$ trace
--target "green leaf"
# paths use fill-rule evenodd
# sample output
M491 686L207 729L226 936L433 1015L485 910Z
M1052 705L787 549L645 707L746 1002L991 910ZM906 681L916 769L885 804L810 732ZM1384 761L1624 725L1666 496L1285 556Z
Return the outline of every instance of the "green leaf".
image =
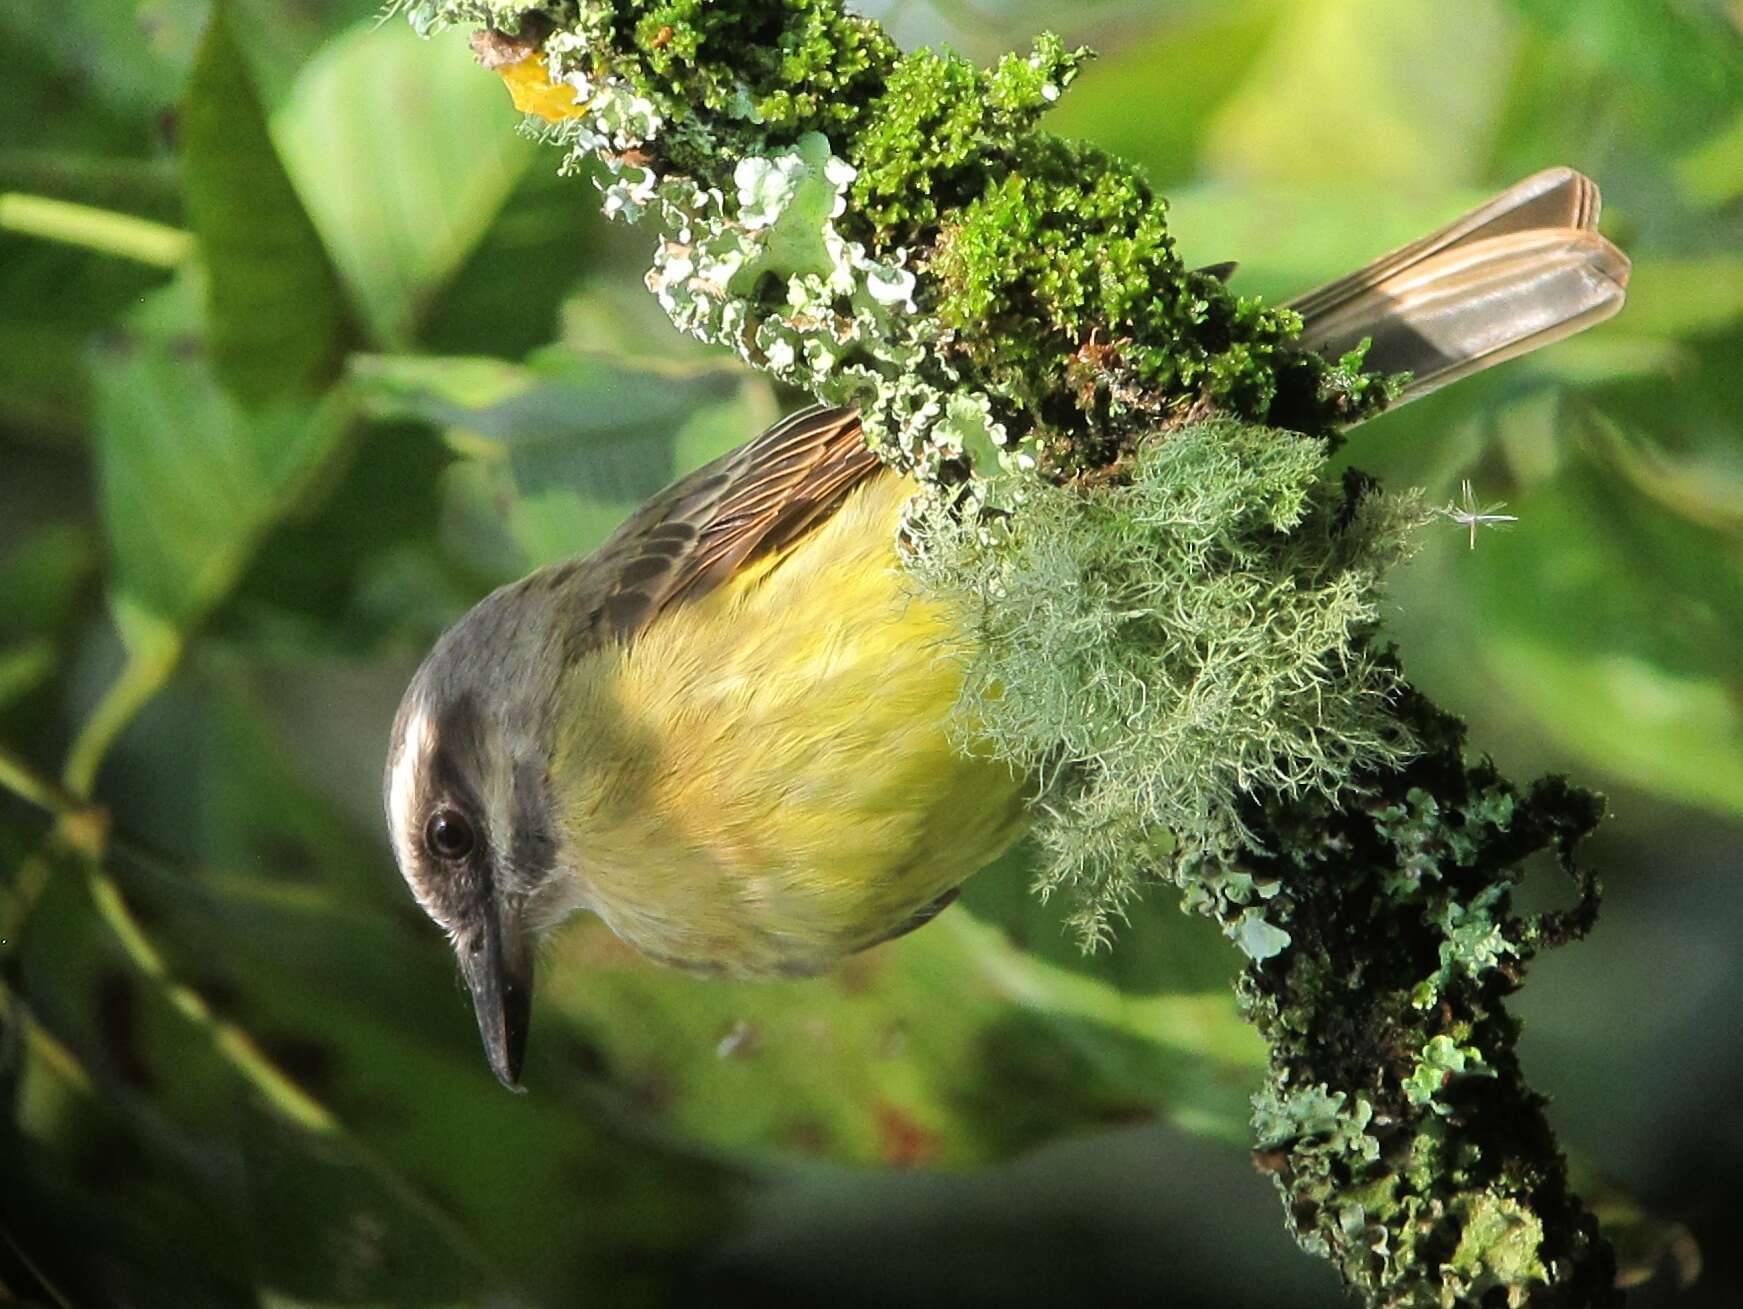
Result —
M1690 337L1719 330L1743 320L1743 256L1726 253L1691 259L1643 258L1637 262L1623 322L1629 332L1674 337Z
M1051 130L1067 136L1084 138L1145 168L1156 186L1165 188L1192 177L1198 169L1207 126L1230 98L1238 95L1288 7L1271 0L1254 3L1200 5L1179 18L1171 14L1138 40L1118 43L1112 52L1088 65L1048 120ZM1165 88L1166 112L1133 112L1134 105L1162 103L1157 98L1160 82ZM1039 23L1058 21L1055 16L1037 17Z
M1618 474L1616 459L1594 443L1508 506L1522 520L1514 532L1485 538L1473 554L1457 542L1448 581L1469 591L1479 625L1471 635L1487 670L1550 739L1584 759L1587 767L1647 791L1733 813L1743 811L1743 685L1736 658L1736 616L1743 613L1743 570L1736 547L1743 511L1715 499L1721 488L1709 480L1700 498L1690 503L1683 481L1656 462L1648 497Z
M1394 247L1432 230L1487 197L1481 188L1438 189L1425 195L1389 187L1331 187L1320 177L1297 185L1267 179L1182 187L1170 194L1170 227L1187 263L1199 265L1239 258L1234 285L1242 292L1281 301L1348 272Z
M313 59L324 44L366 20L379 21L389 7L372 0L307 0L289 7L280 0L227 0L235 20L234 37L247 55L268 109L276 109L291 90L299 71Z
M151 298L98 350L93 365L101 504L113 559L111 593L126 630L140 633L153 624L186 631L223 599L238 578L262 534L297 503L311 478L336 448L344 428L342 401L332 397L322 404L283 402L251 411L234 401L219 384L205 350L194 309L198 290L186 279Z
M355 391L371 416L380 419L409 419L444 426L491 427L494 423L486 411L523 395L537 385L537 378L523 365L485 356L463 357L372 355L353 355L348 367Z
M109 256L130 259L159 268L174 269L186 257L190 244L188 233L155 222L112 211L52 198L13 192L0 193L0 230L68 244Z
M95 550L90 534L70 522L56 522L43 527L0 556L0 710L6 710L51 679L59 669L61 642L76 615L95 569Z
M606 252L601 241L603 223L595 189L545 167L529 167L487 233L439 295L425 319L424 344L434 354L486 353L517 358L558 337L560 308L585 271ZM681 339L661 314L657 329L674 344ZM621 337L610 342L611 350L620 351L624 343ZM653 298L640 291L641 299L658 310Z
M527 166L533 146L513 130L519 119L496 78L481 74L457 30L426 45L403 24L370 23L333 40L303 69L286 103L273 115L272 132L291 175L377 343L398 350L410 344L442 288L484 238Z
M182 203L175 164L172 160L138 160L40 149L0 150L0 190L33 193L175 225L182 221Z
M1511 4L1533 25L1557 40L1564 60L1582 57L1605 66L1613 78L1624 83L1641 83L1673 97L1686 109L1699 114L1743 102L1743 38L1734 19L1719 4L1687 3L1683 0L1511 0Z
M55 670L57 653L52 642L41 637L6 645L0 645L0 710L4 710L49 680Z
M0 1072L10 1110L0 1131L8 1156L9 1237L30 1250L34 1262L77 1303L168 1303L162 1289L173 1285L175 1304L225 1306L257 1289L304 1303L435 1305L473 1302L501 1283L457 1227L413 1182L347 1133L303 1127L278 1114L241 1075L207 1025L125 954L96 912L80 867L62 858L31 920L29 935L8 967L24 1002L0 1003L0 1030L9 1048L28 1052ZM293 1049L268 1026L264 1049L306 1074ZM194 974L211 985L213 966Z
M1385 0L1308 0L1288 6L1242 85L1208 130L1205 152L1212 174L1273 184L1319 184L1330 173L1351 186L1375 190L1391 185L1419 192L1471 180L1508 71L1508 54L1517 38L1503 8L1493 0L1464 4L1455 23L1439 7L1402 5ZM1437 69L1434 76L1423 76L1425 65Z
M1676 163L1676 176L1688 198L1697 206L1718 208L1743 194L1743 114L1739 114L1728 127L1691 151Z
M1238 1020L1231 990L1133 997L1077 970L1050 964L1015 947L998 927L954 909L904 939L856 957L827 979L745 983L678 976L641 962L595 921L574 925L561 936L541 982L542 1004L582 1024L625 1078L630 1104L645 1120L755 1157L797 1153L889 1166L960 1165L999 1159L1102 1122L1153 1118L1233 1144L1245 1143L1250 1093L1263 1057L1256 1036Z
M468 456L451 474L448 532L453 549L472 564L506 576L589 552L641 501L681 473L751 438L775 417L764 384L749 378L733 364L651 370L604 355L554 348L534 354L525 366L495 360L368 356L353 360L352 375L359 395L377 416L418 418L446 428L455 447Z
M964 885L960 906L972 916L997 927L1011 947L1056 968L1084 975L1129 996L1215 992L1233 986L1240 962L1217 927L1202 915L1181 913L1179 890L1157 880L1143 896L1128 906L1117 947L1085 953L1077 931L1069 921L1070 904L1064 895L1044 899L1032 889L1043 861L1026 842Z
M186 67L201 14L200 0L119 0L109 4L36 5L26 0L7 0L0 4L0 30L9 53L8 95L0 101L0 126L21 110L35 119L46 104L58 101L62 113L45 115L45 133L26 136L5 134L4 139L57 148L69 144L69 137L90 132L94 119L150 116L169 106ZM15 85L34 93L12 97Z
M0 555L0 636L14 636L47 632L67 623L76 611L79 589L88 582L96 561L91 536L79 523L57 522L42 527Z
M15 434L67 442L82 435L90 398L84 358L91 336L165 280L164 270L122 260L93 257L87 249L0 232L0 420Z
M186 204L204 256L208 299L207 338L214 369L245 403L256 405L318 390L338 373L347 315L340 286L319 238L277 156L248 69L231 34L229 6L221 0L214 7L183 98L180 127Z
M1526 637L1496 636L1483 652L1493 668L1521 691L1521 700L1553 740L1587 760L1587 766L1640 788L1685 803L1743 815L1743 712L1738 711L1738 685L1721 677L1688 677L1619 649L1577 650L1539 630Z
M390 423L362 425L322 484L318 505L281 522L262 542L246 575L219 617L213 634L243 642L276 659L343 656L349 658L428 644L495 575L445 558L440 548L441 486L451 456L418 425Z

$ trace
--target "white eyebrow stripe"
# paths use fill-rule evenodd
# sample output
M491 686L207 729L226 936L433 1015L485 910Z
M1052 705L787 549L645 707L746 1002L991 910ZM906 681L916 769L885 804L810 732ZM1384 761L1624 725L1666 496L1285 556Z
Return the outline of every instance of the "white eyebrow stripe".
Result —
M433 746L433 728L428 713L420 706L413 710L406 723L400 754L393 767L388 791L391 834L400 862L402 873L409 868L412 854L412 839L407 829L416 795L417 777L427 764L427 758Z

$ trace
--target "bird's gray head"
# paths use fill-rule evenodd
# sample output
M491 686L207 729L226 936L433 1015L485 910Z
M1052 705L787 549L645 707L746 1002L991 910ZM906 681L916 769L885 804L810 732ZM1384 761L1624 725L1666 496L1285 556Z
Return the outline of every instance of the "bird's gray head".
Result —
M384 779L386 817L398 865L417 902L449 936L474 1004L489 1063L504 1085L517 1089L530 1017L536 930L558 916L550 902L560 890L556 844L547 792L550 707L559 663L548 606L526 580L491 594L444 635L414 677L402 701L392 732Z

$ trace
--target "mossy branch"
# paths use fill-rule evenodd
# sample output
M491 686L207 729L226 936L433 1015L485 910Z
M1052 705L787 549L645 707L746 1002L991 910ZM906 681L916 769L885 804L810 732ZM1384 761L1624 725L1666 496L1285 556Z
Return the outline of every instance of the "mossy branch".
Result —
M1172 881L1248 955L1240 1003L1270 1045L1269 1078L1255 1101L1256 1162L1280 1184L1292 1230L1376 1305L1605 1305L1615 1300L1610 1252L1566 1181L1565 1165L1513 1054L1518 1028L1502 1006L1537 950L1588 929L1598 894L1570 852L1600 816L1596 799L1554 780L1520 791L1465 754L1462 727L1412 691L1374 634L1380 580L1423 516L1418 503L1325 471L1338 432L1383 408L1395 390L1354 355L1330 362L1296 346L1297 315L1232 293L1215 271L1185 268L1168 233L1165 207L1131 166L1038 128L1087 56L1051 38L985 72L946 52L903 52L838 0L420 0L403 6L418 26L477 23L476 50L576 165L599 159L606 211L660 228L648 284L680 326L824 400L860 406L873 448L923 487L909 525L916 584L957 597L980 637L960 726L1043 779L1044 889L1075 892L1083 935L1096 943L1145 879ZM1578 908L1552 918L1518 916L1509 905L1525 859L1552 850L1580 884Z

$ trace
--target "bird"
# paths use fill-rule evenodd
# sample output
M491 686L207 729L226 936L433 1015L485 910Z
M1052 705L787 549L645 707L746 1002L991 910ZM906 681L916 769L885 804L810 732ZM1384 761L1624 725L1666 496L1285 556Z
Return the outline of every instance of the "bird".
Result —
M575 912L591 911L643 955L693 971L739 977L819 974L854 953L921 927L951 903L963 881L1009 848L1028 827L1034 782L950 729L971 639L945 600L918 593L902 574L897 531L915 484L869 451L855 409L817 406L802 410L652 497L589 557L546 566L484 598L441 636L410 682L393 723L384 772L384 810L395 857L412 895L451 941L492 1070L506 1087L520 1089L538 944ZM1408 375L1399 403L1600 322L1620 309L1631 269L1627 256L1597 232L1599 189L1572 168L1552 168L1528 178L1434 233L1293 301L1304 347L1333 358L1368 339L1367 368Z

